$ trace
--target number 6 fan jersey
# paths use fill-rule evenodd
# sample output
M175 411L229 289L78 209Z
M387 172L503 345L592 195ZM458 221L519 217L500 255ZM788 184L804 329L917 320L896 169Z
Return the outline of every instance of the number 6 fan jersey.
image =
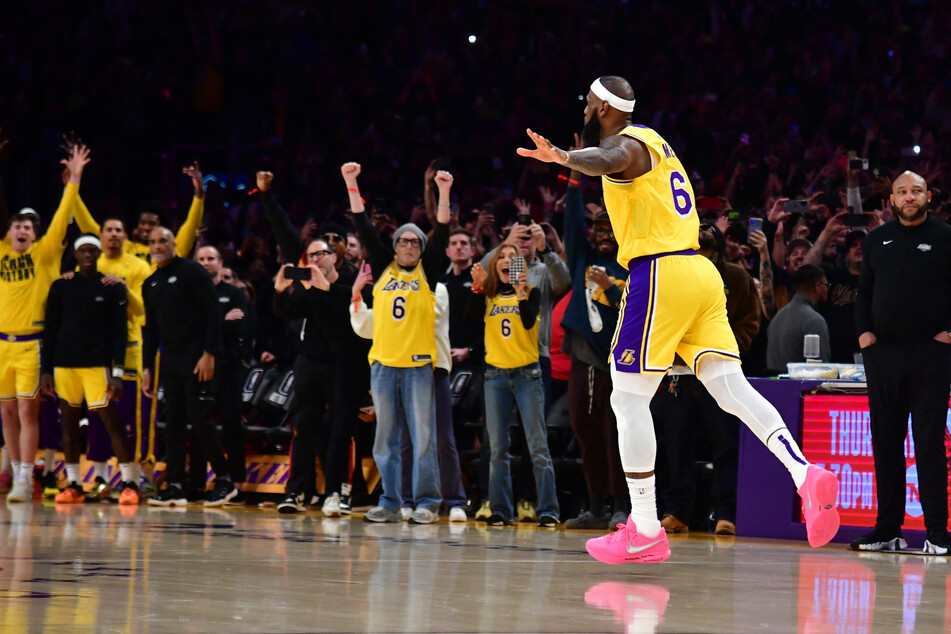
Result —
M514 294L499 294L493 297L486 297L485 320L485 362L495 367L506 369L519 368L539 361L538 342L538 324L540 317L536 319L531 329L527 329L523 326L520 315L518 297Z
M394 260L384 271L373 288L373 342L368 357L370 364L376 361L387 367L417 367L430 363L435 366L437 354L435 331L435 294L429 286L421 261L410 271L403 271Z
M602 175L604 200L619 247L617 261L626 268L632 259L649 255L699 249L699 220L695 210L694 195L686 170L665 140L652 129L632 124L618 134L641 141L647 146L656 164L649 172L633 180L618 180Z

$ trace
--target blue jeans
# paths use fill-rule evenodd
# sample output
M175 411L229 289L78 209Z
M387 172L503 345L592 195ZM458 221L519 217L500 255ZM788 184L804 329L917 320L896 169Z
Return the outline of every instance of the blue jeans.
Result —
M401 505L401 459L400 446L402 413L406 420L413 447L413 496L418 507L438 513L441 501L435 429L436 423L432 365L411 368L388 367L374 361L371 367L371 386L377 419L373 455L381 476L383 492L378 505L390 510L398 510Z
M520 413L531 458L538 496L536 516L549 515L559 520L559 508L556 491L554 470L548 447L544 414L544 398L541 368L538 362L518 368L504 369L486 364L484 387L486 410L486 428L488 432L491 450L490 467L490 504L492 512L510 521L514 519L514 513L509 451L510 444L509 429L511 418L513 398Z

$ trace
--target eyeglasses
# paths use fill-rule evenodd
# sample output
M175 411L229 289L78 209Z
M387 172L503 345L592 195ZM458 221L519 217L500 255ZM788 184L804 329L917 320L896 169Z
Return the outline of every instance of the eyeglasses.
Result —
M420 247L420 240L415 238L399 238L397 241L397 246L403 246Z
M345 240L344 236L334 233L327 233L320 237L328 241L337 242L344 242Z
M325 256L330 255L332 252L328 250L319 250L314 252L307 252L306 255L309 258L314 259Z
M594 235L599 236L605 236L613 238L614 237L614 233L612 229L603 227L596 227L593 231Z
M826 287L827 288L831 288L833 284L832 283L827 281L825 282L819 281L821 282L817 282L817 285Z

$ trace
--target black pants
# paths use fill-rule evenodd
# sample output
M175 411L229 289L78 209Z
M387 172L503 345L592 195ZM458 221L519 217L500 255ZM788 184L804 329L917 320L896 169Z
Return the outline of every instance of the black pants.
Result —
M581 452L583 470L588 490L592 512L598 514L602 511L605 493L610 493L614 500L626 508L629 494L619 454L617 424L616 418L610 403L612 384L610 374L576 360L572 360L568 383L567 399L570 423Z
M660 391L652 398L651 407L658 444L658 491L664 514L673 515L685 523L691 523L695 493L695 449L701 430L705 433L714 469L714 518L735 522L738 466L739 419L723 411L694 375L665 376Z
M951 346L934 340L909 344L891 344L877 343L862 350L867 378L871 430L878 500L877 528L896 532L903 524L905 513L906 465L904 446L910 413L917 467L919 492L926 528L936 530L945 530L948 519L948 477L944 438L949 398L949 364L951 360Z
M166 437L167 483L183 484L185 476L186 428L189 422L192 427L193 441L197 444L201 454L207 457L217 475L228 474L228 464L211 417L215 402L217 376L208 382L200 383L194 370L200 354L192 357L171 357L163 354L161 362L161 377L166 399Z
M349 480L349 467L350 445L359 410L369 387L369 366L363 357L340 362L335 364L333 372L333 405L330 417L330 429L324 435L328 437L325 443L320 443L326 448L320 453L324 473L326 493L340 492L342 482Z
M316 472L315 463L317 437L320 430L328 407L334 407L333 388L335 381L333 364L317 362L303 354L298 354L294 369L294 381L295 411L293 415L293 425L294 433L290 449L290 471L285 490L289 494L303 493L308 495L315 491Z
M219 362L216 358L215 381L217 386L215 405L222 431L222 444L226 452L229 468L227 474L233 482L246 482L246 460L244 428L241 417L241 393L242 381L246 373L244 366L237 359ZM193 428L189 476L190 484L200 491L205 489L207 474L205 467L206 458Z

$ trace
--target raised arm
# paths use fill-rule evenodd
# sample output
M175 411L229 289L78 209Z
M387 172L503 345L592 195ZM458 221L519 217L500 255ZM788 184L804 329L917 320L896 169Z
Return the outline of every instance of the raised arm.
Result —
M84 145L71 145L70 150L70 156L60 161L69 169L70 176L59 205L51 220L50 224L45 234L37 242L37 255L42 259L59 257L65 249L64 244L66 234L73 212L84 167L89 161L89 148Z
M193 249L197 236L198 231L202 223L204 208L204 193L202 175L198 162L196 160L192 166L187 166L182 169L183 174L187 175L192 181L194 189L194 195L185 221L176 235L176 254L182 257L188 257Z
M303 251L303 247L300 236L286 213L275 199L271 190L274 174L268 171L261 171L256 173L256 183L260 192L265 214L283 254L288 262L296 264L300 259Z
M349 200L355 226L361 241L366 249L374 278L378 277L393 259L392 253L386 249L381 240L379 233L370 221L365 212L365 207L361 197L357 179L361 171L360 163L348 162L341 167L341 172L347 188Z
M645 146L635 139L621 135L613 135L601 140L599 147L567 151L556 147L546 138L528 129L527 133L535 144L535 149L518 148L517 153L521 156L532 158L549 163L558 163L590 176L596 176L623 173L626 178L635 178L648 172L651 166L650 157Z

